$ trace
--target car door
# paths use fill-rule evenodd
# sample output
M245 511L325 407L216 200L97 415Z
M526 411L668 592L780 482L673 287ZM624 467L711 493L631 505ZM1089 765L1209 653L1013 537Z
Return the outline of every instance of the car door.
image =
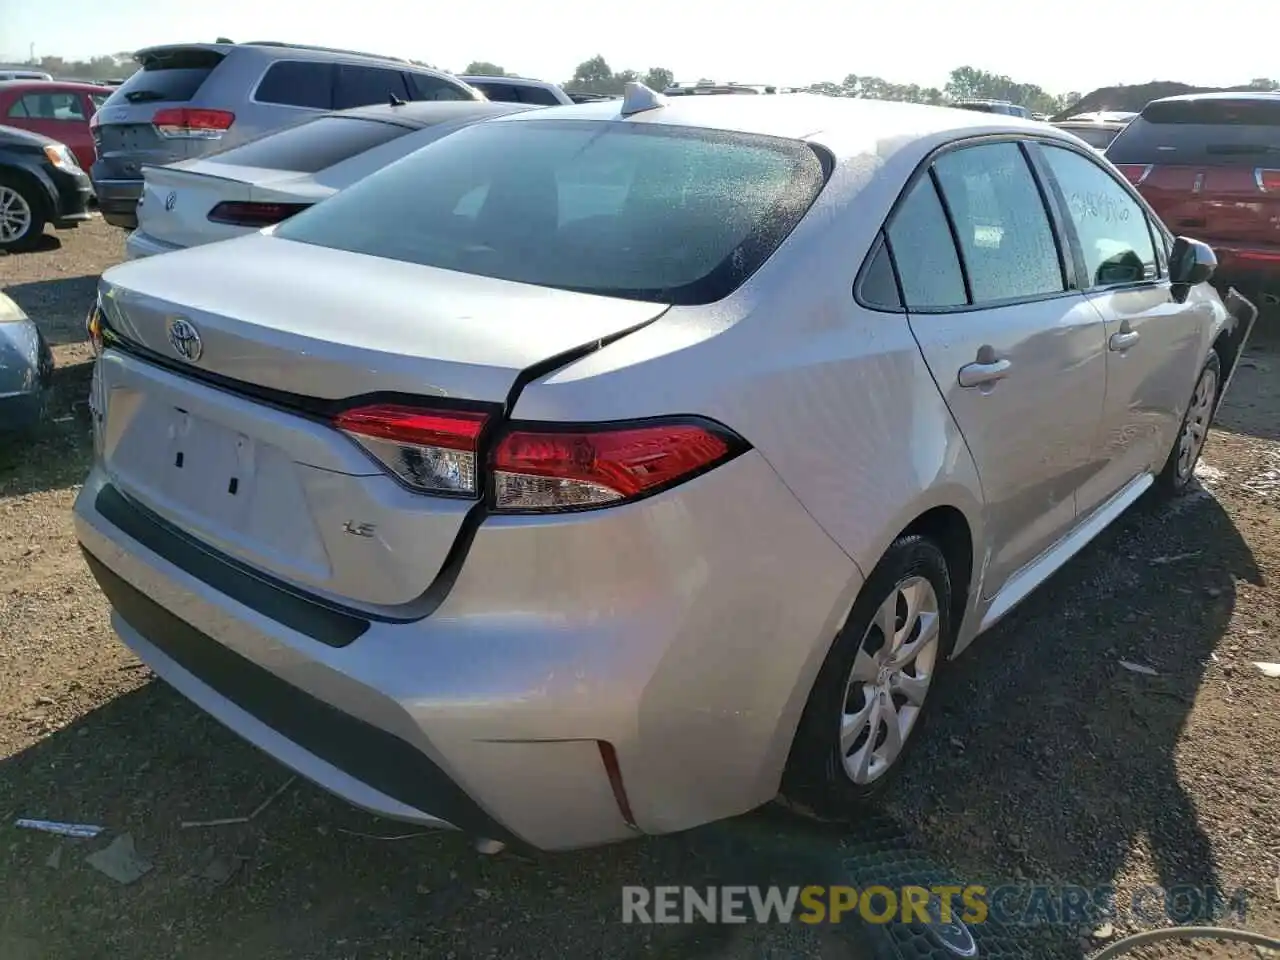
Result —
M1007 140L964 145L941 153L900 202L887 230L913 333L976 462L985 501L984 598L990 598L1020 570L1068 532L1076 519L1076 491L1086 480L1101 413L1105 376L1105 338L1102 320L1071 283L1071 259L1061 245L1051 210L1020 143Z
M8 108L4 122L49 137L66 145L85 169L92 165L94 156L92 138L84 101L79 91L42 88L25 93Z
M1202 333L1210 319L1202 314L1207 306L1198 299L1179 304L1173 296L1164 261L1163 239L1142 205L1118 176L1092 157L1071 147L1044 143L1037 147L1069 223L1080 266L1079 284L1105 323L1108 348L1105 404L1094 456L1098 469L1081 494L1081 511L1093 510L1138 476L1160 470L1174 442L1201 359Z

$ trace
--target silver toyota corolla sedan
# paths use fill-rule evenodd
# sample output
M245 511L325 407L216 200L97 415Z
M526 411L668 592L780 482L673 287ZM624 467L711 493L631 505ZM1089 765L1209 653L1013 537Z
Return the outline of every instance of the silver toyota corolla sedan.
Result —
M1147 491L1185 488L1254 313L1243 300L1238 319L1209 284L1215 258L1205 245L1171 236L1125 179L1076 138L1019 118L923 106L815 96L664 98L634 85L623 100L521 113L464 128L263 233L115 267L104 275L94 315L96 462L75 506L78 535L123 639L155 672L224 724L316 783L380 815L556 850L684 829L783 797L807 812L839 817L882 790L901 765L946 665Z

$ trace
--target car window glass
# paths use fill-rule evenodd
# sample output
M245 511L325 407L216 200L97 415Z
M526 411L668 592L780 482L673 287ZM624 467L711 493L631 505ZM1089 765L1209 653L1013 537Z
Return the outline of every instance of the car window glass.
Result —
M280 61L271 65L266 72L255 93L255 99L261 102L328 110L332 108L332 64L316 62L294 61Z
M964 281L952 236L932 178L926 175L920 178L900 204L887 231L907 307L919 309L959 306L967 303Z
M863 273L858 291L861 300L867 305L892 310L899 310L902 306L890 257L886 245L878 241L872 257Z
M560 102L551 91L538 86L528 85L519 88L520 102L529 104L547 106L560 104Z
M975 305L1059 292L1065 288L1057 247L1043 199L1019 146L1011 141L964 148L943 154L933 166L955 225Z
M1065 198L1069 216L1078 235L1090 284L1100 286L1154 279L1158 273L1156 253L1146 214L1123 186L1101 166L1074 152L1063 148L1046 145L1042 148L1047 162Z
M345 116L323 116L267 135L238 146L206 156L203 162L307 173L315 173L356 155L415 131L396 124Z
M455 101L476 99L460 86L442 78L424 74L406 73L405 76L409 85L411 99L427 101Z
M8 115L17 118L48 120L61 120L65 121L86 119L81 99L78 94L64 93L39 93L25 95L11 107Z
M340 109L389 102L392 95L402 99L409 97L403 74L399 71L348 64L338 64L333 108Z
M472 83L478 89L491 101L498 102L518 103L522 101L520 94L512 84L485 81Z
M110 97L110 94L89 94L96 110L100 110Z
M469 125L364 178L281 226L277 238L518 282L667 304L711 303L728 295L761 266L801 219L826 181L822 158L808 145L795 140L657 124L605 123L550 119L537 123L494 122Z

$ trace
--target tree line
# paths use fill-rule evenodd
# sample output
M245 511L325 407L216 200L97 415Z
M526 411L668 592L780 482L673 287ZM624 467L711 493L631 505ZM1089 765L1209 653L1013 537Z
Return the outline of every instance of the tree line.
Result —
M842 81L816 83L802 89L815 93L836 96L940 104L974 98L1005 100L1022 105L1035 113L1056 114L1069 108L1081 100L1081 94L1074 91L1054 95L1035 84L1018 82L1006 76L968 66L960 66L951 71L942 88L896 83L877 76L849 74ZM595 55L577 65L571 77L561 85L570 92L620 94L627 82L637 80L658 91L666 87L675 79L672 71L664 67L650 67L645 70L625 69L615 72L602 55ZM98 80L126 78L138 68L130 52L124 52L81 60L68 60L55 56L44 56L31 66L58 77ZM471 75L510 75L502 66L488 61L472 61L460 73ZM1280 83L1262 77L1249 82L1246 88L1261 90L1279 90ZM741 80L760 83L786 84L784 77L748 77Z

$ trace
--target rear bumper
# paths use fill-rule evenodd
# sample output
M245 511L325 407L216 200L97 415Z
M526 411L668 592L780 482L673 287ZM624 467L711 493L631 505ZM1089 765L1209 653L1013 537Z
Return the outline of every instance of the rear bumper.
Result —
M153 237L136 228L128 237L125 244L126 260L134 260L178 250L184 248L166 242Z
M121 639L166 680L227 726L296 771L357 805L389 817L523 842L544 849L567 849L683 829L750 810L775 796L794 730L814 676L862 580L852 562L826 537L759 455L751 452L673 491L627 507L552 519L491 518L480 525L448 595L429 617L411 622L361 621L347 644L335 647L313 636L321 628L352 628L350 612L298 608L306 600L258 581L256 596L234 585L220 557L171 530L202 562L125 522L112 498L127 504L96 467L75 503L77 535L114 609L113 624ZM616 753L630 823L604 765L601 742Z
M97 197L98 206L105 220L112 225L127 229L135 229L137 225L137 204L142 192L143 180L94 179L93 184Z

